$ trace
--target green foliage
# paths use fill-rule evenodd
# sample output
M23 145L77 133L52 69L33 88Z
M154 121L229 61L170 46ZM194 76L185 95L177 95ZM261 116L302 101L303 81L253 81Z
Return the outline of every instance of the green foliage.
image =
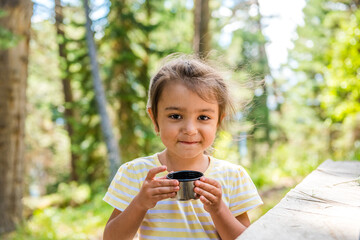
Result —
M74 101L65 107L73 110L74 114L74 119L65 119L72 125L74 132L71 140L72 142L71 151L76 155L76 163L75 168L80 182L94 183L97 179L102 179L106 178L107 168L107 160L102 156L107 155L102 138L100 123L91 74L90 62L85 36L85 32L84 28L85 22L85 18L84 11L82 6L68 6L64 8L64 21L70 24L64 25L65 33L65 39L67 59L62 59L63 63L62 72L65 77L71 80L71 85L74 97Z
M327 114L336 122L343 121L349 116L356 114L360 111L360 72L358 66L360 66L360 30L359 26L360 18L360 9L356 12L351 14L341 13L343 14L336 14L339 16L332 21L336 21L339 27L331 44L331 49L329 52L330 63L327 67L328 70L325 79L327 87L322 91L322 107L326 109Z
M360 134L359 123L360 119L358 113L360 109L359 101L360 97L359 70L358 72L359 60L359 13L358 6L354 3L343 1L310 0L307 4L304 10L305 18L305 25L297 29L299 37L295 42L295 46L290 55L290 62L295 60L294 69L305 74L302 81L298 84L294 90L298 89L302 89L303 93L301 97L303 101L307 101L309 106L314 109L316 113L315 117L321 121L325 121L326 125L325 133L328 134L326 141L328 147L324 149L329 157L336 159L357 159L354 152L360 139Z
M27 92L27 115L25 127L26 127L26 151L28 171L24 182L27 183L26 190L35 185L40 189L38 194L42 194L46 193L47 187L56 185L50 192L54 192L57 188L58 182L67 181L69 174L69 152L70 146L66 132L64 130L61 115L63 110L62 105L63 100L61 83L59 79L60 71L59 73L57 58L57 47L55 39L56 33L52 23L49 21L43 21L32 24L29 61L28 69L29 73Z
M316 137L311 140L306 138L308 134L299 132L294 133L293 136L289 136L289 141L285 143L278 142L269 150L258 148L259 152L255 161L252 161L247 154L247 156L239 157L238 148L239 140L234 140L230 133L224 131L220 133L214 146L214 156L218 158L223 159L236 164L240 164L245 167L257 187L260 189L268 188L272 186L281 185L284 179L298 179L307 175L319 165L323 159L322 153L324 150L324 146L318 143ZM304 146L309 151L303 151ZM315 131L322 132L321 128ZM312 146L318 144L317 148Z
M54 193L46 195L40 198L36 197L29 197L25 198L24 203L27 209L27 211L31 211L42 210L49 207L62 207L60 208L68 207L72 207L80 205L85 203L90 200L91 194L91 190L89 185L85 184L79 185L75 182L70 182L69 184L65 183L59 184L57 191Z
M111 59L105 66L107 74L106 81L110 103L114 106L115 115L120 134L120 140L121 158L123 162L128 161L138 156L138 154L144 151L144 146L140 145L141 134L146 138L148 134L143 134L144 124L144 119L146 119L145 104L144 105L147 90L148 80L147 64L142 58L148 58L148 49L144 48L147 40L146 31L153 28L147 28L145 22L147 22L145 4L141 4L134 2L124 2L114 1L110 9L109 18L109 25L106 30L105 35L106 42L102 46L104 52L100 53L107 56ZM138 16L142 19L142 23L136 19L133 10L134 8L139 13ZM139 37L132 38L135 34ZM146 141L150 142L151 138Z
M18 227L17 231L9 236L7 240L43 240L47 239L62 240L71 240L92 239L97 238L101 239L104 227L107 220L111 214L113 208L101 200L105 193L101 193L94 196L89 202L76 207L69 207L63 208L51 207L34 211L33 216L28 220Z
M251 159L255 161L257 158L257 153L266 145L271 145L270 130L271 132L270 111L267 105L268 90L272 86L267 86L264 80L266 76L270 77L270 72L265 51L266 40L262 33L261 20L260 12L256 3L248 1L240 1L231 3L232 7L227 6L219 1L216 1L217 6L213 6L213 12L215 16L212 20L215 26L214 33L214 47L224 53L226 61L230 68L235 70L235 74L232 77L238 82L247 83L250 87L246 87L252 98L246 98L237 92L238 97L242 97L240 103L250 99L251 103L245 108L238 103L241 107L237 107L238 113L236 113L246 119L247 124L251 127L242 132L247 132L250 136L247 141ZM227 43L223 43L224 27L234 28L234 30L229 33L231 37L231 41ZM216 9L223 8L232 13L222 17L221 11ZM234 137L239 135L240 131L231 131ZM256 14L250 14L250 9L258 11ZM235 27L234 22L244 27ZM237 123L244 124L244 120ZM244 86L239 87L244 89Z

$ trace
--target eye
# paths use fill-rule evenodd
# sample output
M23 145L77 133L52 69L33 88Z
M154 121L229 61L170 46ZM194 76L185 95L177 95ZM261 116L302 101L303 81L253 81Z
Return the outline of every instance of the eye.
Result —
M181 115L177 114L173 114L169 115L170 120L171 119L178 120L182 118Z
M197 118L200 120L205 121L210 119L210 117L203 115L202 115Z

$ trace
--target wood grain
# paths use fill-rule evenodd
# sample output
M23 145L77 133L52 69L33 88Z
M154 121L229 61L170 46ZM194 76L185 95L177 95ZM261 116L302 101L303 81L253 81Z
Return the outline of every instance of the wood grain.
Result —
M253 239L325 239L329 240L334 239L347 239L360 240L360 185L357 180L360 175L360 161L336 161L328 160L323 163L285 196L277 205L254 223L240 236L236 239L242 240Z

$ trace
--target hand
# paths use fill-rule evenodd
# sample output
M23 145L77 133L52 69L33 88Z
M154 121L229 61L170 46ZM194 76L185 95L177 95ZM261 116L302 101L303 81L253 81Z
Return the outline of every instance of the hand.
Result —
M195 185L194 192L200 196L200 200L204 205L204 209L211 214L212 213L216 213L220 210L222 203L222 191L220 183L213 179L202 177L201 176L200 180L195 181Z
M161 166L149 170L149 171L137 196L136 197L138 201L138 206L147 210L151 208L155 207L158 201L169 198L175 197L176 193L179 189L179 182L176 180L171 180L164 177L159 178L155 178L156 174L157 174L166 170L166 166Z

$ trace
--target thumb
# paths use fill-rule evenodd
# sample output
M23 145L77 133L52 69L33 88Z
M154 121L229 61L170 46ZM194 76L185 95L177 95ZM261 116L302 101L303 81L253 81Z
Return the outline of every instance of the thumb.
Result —
M151 180L155 178L156 174L161 173L159 172L163 172L168 168L164 165L150 169L147 175L145 180Z
M164 177L157 178L160 179L168 179L167 176L162 176ZM174 172L175 171L170 171L169 174Z

